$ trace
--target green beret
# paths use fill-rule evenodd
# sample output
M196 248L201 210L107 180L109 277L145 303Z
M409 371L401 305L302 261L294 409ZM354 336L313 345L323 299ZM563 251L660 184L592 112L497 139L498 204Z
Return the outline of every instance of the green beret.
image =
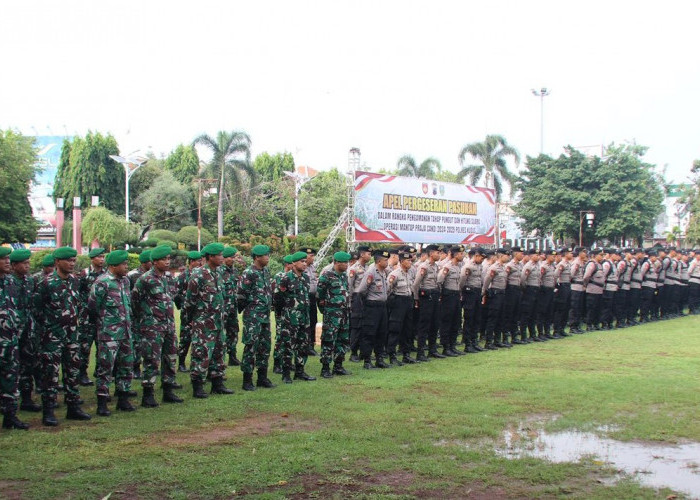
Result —
M189 251L187 255L187 259L191 261L201 259L202 257L201 253L197 251Z
M71 247L62 247L57 249L53 252L54 260L60 260L69 259L77 256L77 251Z
M270 250L269 246L265 245L257 245L252 248L252 255L255 256L264 256L269 254Z
M128 259L128 252L125 250L116 250L107 254L105 261L107 265L111 266L115 266L120 264L124 262Z
M5 246L1 247L0 248L0 258L3 258L8 256L12 253L12 249L8 247L3 247Z
M163 259L170 256L172 252L172 248L168 245L160 245L150 251L150 256L152 261Z
M106 252L107 251L103 248L95 248L91 250L90 251L88 255L91 259L99 256Z
M45 267L54 266L55 262L54 261L54 256L51 254L47 254L42 260L42 266Z
M296 262L307 259L307 255L304 251L299 251L291 255L291 259L293 263Z
M27 249L18 249L13 251L10 255L10 262L22 262L30 259L31 255L31 251Z
M147 263L152 261L152 257L151 254L152 250L148 249L150 250L145 250L140 254L139 255L139 262L142 263Z
M224 245L220 243L210 243L204 247L201 251L202 256L207 255L213 256L214 255L222 254L224 250Z
M293 263L292 259L292 255L287 255L283 257L283 262L287 264L291 264Z
M239 251L234 247L230 246L226 246L223 251L223 257L227 258L228 257L232 257Z
M340 252L336 252L333 256L334 261L342 263L349 262L351 256L348 252L338 251Z

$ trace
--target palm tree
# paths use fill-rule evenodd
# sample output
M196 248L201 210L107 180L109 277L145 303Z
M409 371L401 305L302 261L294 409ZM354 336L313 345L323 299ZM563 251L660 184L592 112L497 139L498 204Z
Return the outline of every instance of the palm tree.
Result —
M436 158L430 157L425 159L419 166L411 155L404 155L397 161L397 174L403 176L418 177L422 177L430 179L434 179L436 174L440 172L442 168L440 162Z
M461 181L468 176L470 184L475 185L484 175L486 182L486 187L490 187L491 182L495 191L496 201L500 201L503 181L508 182L512 194L518 177L507 169L507 157L512 157L516 166L520 164L520 157L518 151L507 143L506 139L499 135L487 135L485 141L472 143L463 147L459 154L458 158L462 168L457 175ZM481 163L474 165L466 165L468 155Z
M250 162L250 152L251 140L245 132L234 131L230 132L219 131L215 139L206 134L202 134L193 141L193 145L202 145L211 151L213 156L208 166L211 174L219 177L217 224L218 236L223 236L223 209L224 197L235 196L234 188L242 186L244 173L251 181L255 181L255 172ZM232 189L226 189L226 178L227 174L231 179Z

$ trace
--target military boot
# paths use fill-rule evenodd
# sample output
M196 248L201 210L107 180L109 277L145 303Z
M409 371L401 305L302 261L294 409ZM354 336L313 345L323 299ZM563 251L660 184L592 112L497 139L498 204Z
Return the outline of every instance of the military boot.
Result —
M31 390L25 390L21 392L21 401L20 410L25 411L33 412L37 412L41 411L42 407L38 404L32 401L31 396Z
M421 348L421 350L418 350L417 353L416 360L419 362L427 362L431 360L426 356L424 352Z
M293 382L291 377L290 376L290 370L286 368L282 370L282 382L286 384L292 384Z
M131 412L136 410L129 400L129 395L128 391L126 392L119 391L117 394L118 401L117 399L116 409L127 412Z
M91 416L82 410L78 403L72 402L74 403L67 403L67 409L66 420L90 420Z
M228 366L240 366L240 361L238 360L236 351L233 351L233 352L229 354L229 357Z
M222 394L226 395L233 394L234 391L225 387L224 382L222 377L216 377L211 379L211 394Z
M154 394L154 386L143 386L143 392L141 406L147 408L154 408L160 406L155 399Z
M203 399L208 398L208 394L203 390L203 382L200 380L192 380L193 393L193 397L199 399Z
M397 358L396 354L392 353L389 360L390 365L395 366L403 366L403 363Z
M446 356L442 354L440 354L435 346L433 346L429 348L429 353L428 353L430 357L438 359L442 359L446 358Z
M329 364L323 364L322 367L321 373L321 377L324 378L328 379L333 378L333 374L331 371Z
M104 396L98 395L97 398L97 415L105 417L111 416L111 412L108 408L108 396Z
M456 357L457 355L457 354L452 352L452 350L448 347L444 347L443 350L442 355L445 357Z
M29 427L29 425L19 420L16 415L16 407L14 403L5 407L4 412L2 427L5 429L12 429L27 430Z
M334 365L333 374L342 376L351 375L351 372L350 372L344 368L342 362L338 361L336 361Z
M133 368L133 378L136 379L140 379L142 375L141 372L141 368L140 363L134 363Z
M267 376L267 369L260 368L257 373L257 379L256 386L264 388L274 388L276 387Z
M57 426L58 422L54 414L54 407L55 403L47 398L42 398L42 424L45 426Z
M185 363L186 359L186 355L180 355L179 357L179 361L178 372L186 373L189 371L186 366Z
M163 384L163 394L162 401L169 403L182 403L183 399L176 395L173 391L175 388L174 384L167 384Z
M373 365L370 359L368 359L364 361L363 369L376 369L376 366Z
M297 365L297 366L295 371L294 380L315 381L316 377L311 376L307 374L304 370L304 366L302 365Z
M283 372L280 361L276 359L273 364L273 373L278 374L282 374Z
M252 380L253 376L252 373L244 373L243 376L243 380L242 389L245 391L255 391L255 385L254 385Z
M87 373L87 369L85 368L80 371L79 378L79 385L82 386L94 386L94 381L90 380Z

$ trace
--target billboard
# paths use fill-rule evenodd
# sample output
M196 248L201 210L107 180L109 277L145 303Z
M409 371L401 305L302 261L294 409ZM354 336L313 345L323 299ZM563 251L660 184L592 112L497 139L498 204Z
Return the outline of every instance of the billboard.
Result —
M474 244L494 244L495 207L494 190L490 189L418 178L404 177L357 171L354 179L355 201L354 223L355 227L355 240L359 242Z

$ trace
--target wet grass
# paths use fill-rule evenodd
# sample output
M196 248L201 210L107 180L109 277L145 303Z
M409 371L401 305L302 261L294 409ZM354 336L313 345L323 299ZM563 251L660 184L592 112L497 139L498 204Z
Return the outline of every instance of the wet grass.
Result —
M0 432L0 497L47 498L97 498L112 493L111 498L226 498L241 495L263 498L342 498L363 496L393 498L507 498L530 497L612 498L654 498L672 493L643 488L631 480L607 484L614 471L594 460L556 465L529 457L510 461L495 454L492 445L507 427L527 418L561 415L547 428L592 430L596 426L614 424L613 439L676 442L687 440L700 441L700 380L697 376L700 353L700 317L691 317L611 332L598 332L545 343L386 370L363 371L358 364L346 363L354 375L246 393L240 390L241 374L239 368L228 368L228 385L237 391L233 396L214 396L202 401L192 399L187 373L178 375L185 403L99 418L84 423L64 421L64 405L56 412L62 422L56 430L41 428L39 415L22 412L21 417L33 424L29 432ZM95 412L94 388L82 388L86 411ZM308 372L319 375L318 358L311 358Z

